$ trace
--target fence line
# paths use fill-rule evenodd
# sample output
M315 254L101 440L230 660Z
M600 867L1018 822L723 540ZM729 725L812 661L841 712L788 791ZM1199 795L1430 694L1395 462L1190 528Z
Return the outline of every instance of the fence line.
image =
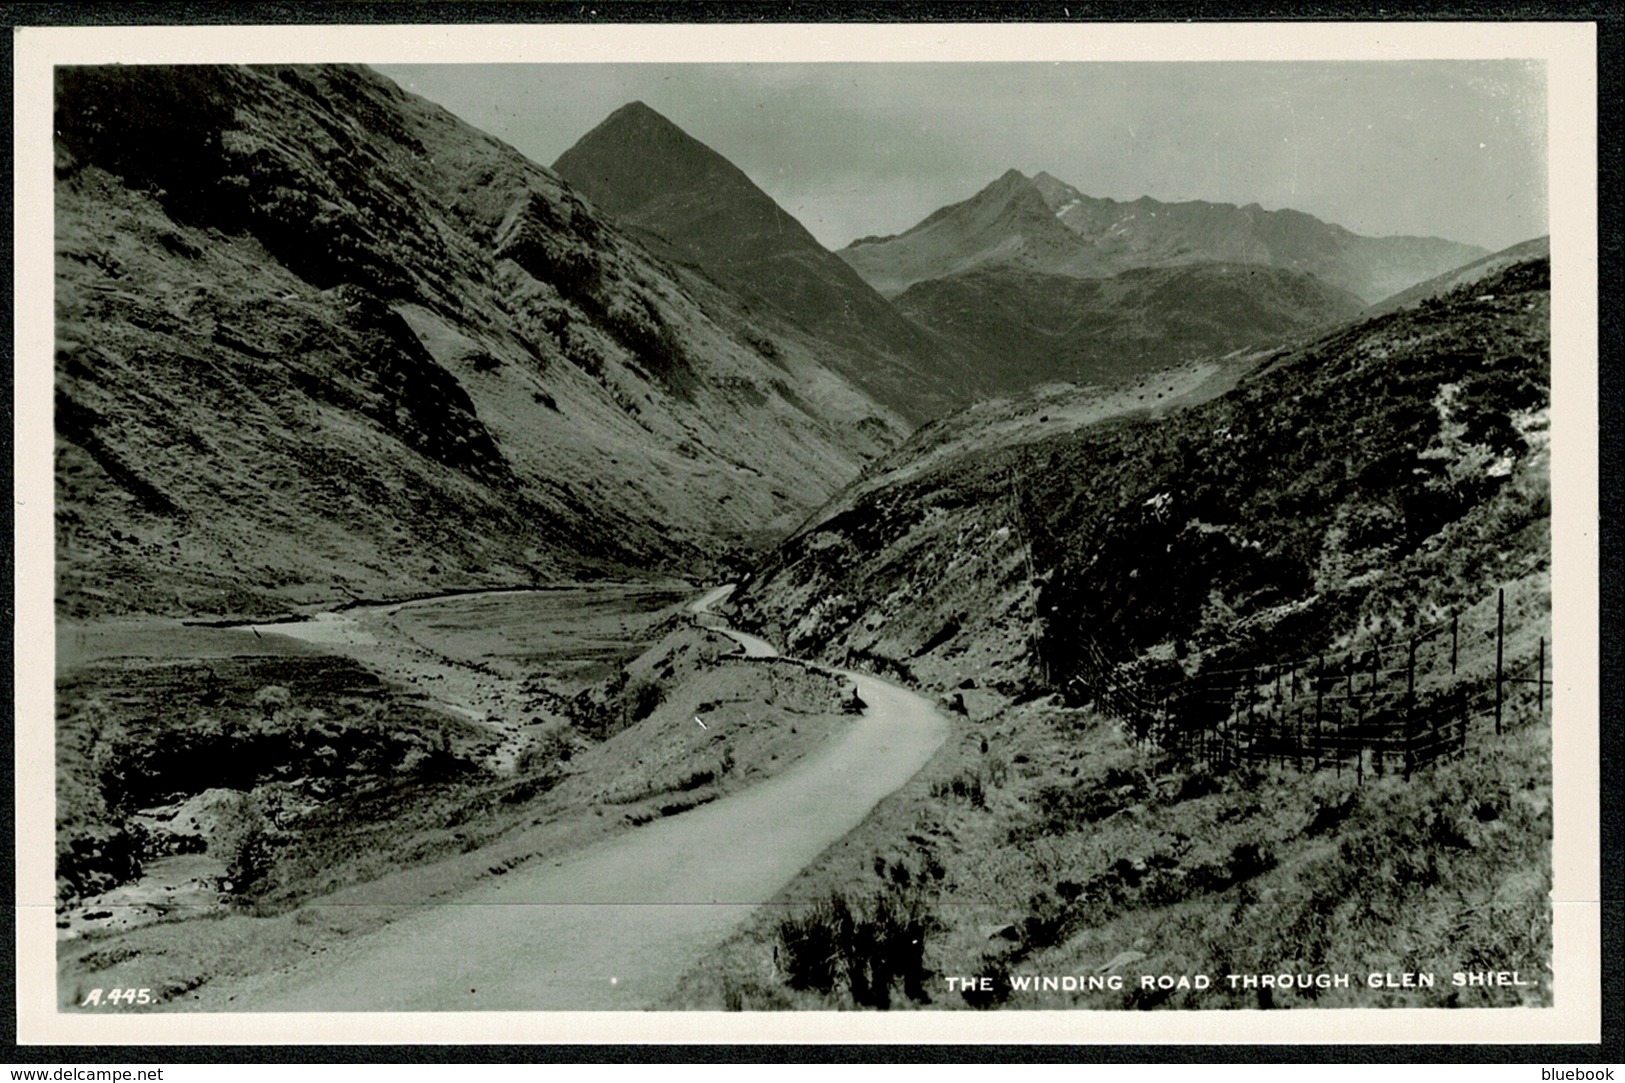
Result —
M1499 735L1513 722L1508 707L1527 705L1516 689L1534 687L1536 718L1545 715L1552 652L1546 635L1539 636L1533 657L1510 658L1506 623L1506 587L1550 563L1542 553L1496 590L1494 630L1476 627L1472 618L1490 599L1356 648L1202 672L1193 677L1161 682L1143 679L1131 667L1114 663L1096 640L1084 634L1079 641L1079 673L1067 683L1072 694L1093 700L1096 710L1123 723L1138 742L1182 751L1199 761L1215 765L1276 764L1295 768L1349 770L1362 784L1367 771L1400 772L1407 780L1415 770L1465 751L1477 722ZM1473 634L1494 642L1494 671L1476 672L1479 653L1463 648Z

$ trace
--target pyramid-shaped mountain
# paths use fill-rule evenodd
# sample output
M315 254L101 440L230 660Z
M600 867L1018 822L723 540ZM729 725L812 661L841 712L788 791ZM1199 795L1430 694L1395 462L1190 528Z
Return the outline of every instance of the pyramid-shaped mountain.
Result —
M1030 179L1012 169L970 199L936 211L909 230L895 236L863 238L838 253L880 291L894 296L915 283L992 265L1078 277L1105 277L1136 268L1212 263L1264 265L1312 274L1370 303L1486 255L1482 248L1433 237L1366 237L1295 210L1266 211L1256 203L1244 206L1200 201L1165 203L1146 197L1130 202L1092 197L1045 172Z
M642 102L632 102L614 112L556 160L553 169L615 219L667 248L668 255L693 264L766 316L834 346L827 362L898 412L920 421L966 401L972 376L958 356L909 322L736 166Z

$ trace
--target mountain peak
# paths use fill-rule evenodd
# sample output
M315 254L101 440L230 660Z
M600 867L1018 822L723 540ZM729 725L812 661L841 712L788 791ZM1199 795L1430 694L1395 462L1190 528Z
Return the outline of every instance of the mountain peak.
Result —
M1084 199L1082 192L1044 170L1033 176L1032 185L1040 194L1049 208L1058 214L1069 202Z
M859 275L817 241L800 222L726 158L644 104L636 101L623 105L558 158L553 167L562 178L623 225L657 238L737 295L849 351L854 360L840 370L889 405L913 417L925 417L915 392L921 371L944 376L939 347L895 312Z
M983 213L993 213L1005 217L1014 216L1011 221L1020 221L1036 217L1047 225L1052 216L1042 193L1037 185L1020 171L1012 168L960 206Z
M606 129L612 130L632 125L647 129L665 129L688 137L679 126L641 100L634 100L623 105L612 112L587 137Z

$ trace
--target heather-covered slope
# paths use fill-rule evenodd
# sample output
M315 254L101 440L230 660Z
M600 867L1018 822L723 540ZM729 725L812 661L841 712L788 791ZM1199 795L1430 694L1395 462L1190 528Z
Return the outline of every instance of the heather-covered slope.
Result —
M64 614L269 612L297 603L606 573L693 570L796 521L905 431L899 419L836 375L798 338L761 331L727 292L650 254L549 171L364 68L59 68L57 103L57 502L60 605Z
M1509 266L1525 260L1550 258L1550 238L1544 236L1519 243L1436 276L1382 300L1369 308L1369 314L1378 315L1413 306L1492 276Z
M1185 672L1299 655L1474 601L1548 545L1548 265L1529 260L1417 309L1363 322L1275 354L1227 395L1189 407L1110 419L1066 432L1034 425L1031 436L939 454L936 446L959 430L947 424L924 429L884 462L887 472L851 488L812 524L784 542L736 599L741 619L797 654L861 661L947 688L965 677L1013 695L1033 685L1064 688L1098 642L1114 663L1160 665L1178 658Z
M952 344L930 338L897 314L872 288L730 162L639 101L617 110L557 159L554 169L608 214L669 244L675 258L686 260L749 301L757 313L792 335L797 330L826 345L821 354L835 369L898 412L920 421L970 400L975 379Z
M1011 266L991 266L914 284L893 302L910 318L976 350L984 359L980 367L984 384L996 392L1013 393L1050 381L1105 382L1139 375L1194 358L1222 355L1244 347L1272 344L1315 327L1340 322L1360 313L1360 300L1310 275L1271 267L1240 264L1189 264L1127 271L1112 277L1085 279L1026 271Z

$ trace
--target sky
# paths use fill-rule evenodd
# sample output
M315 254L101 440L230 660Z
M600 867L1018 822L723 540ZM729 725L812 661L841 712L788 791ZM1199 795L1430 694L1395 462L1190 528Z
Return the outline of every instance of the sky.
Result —
M944 205L967 198L1009 169L1049 173L1095 197L1212 201L1296 209L1367 235L1412 234L1440 236L1496 250L1547 232L1546 77L1541 61L1475 61L688 64L380 65L382 73L547 165L618 106L640 99L738 166L831 249L860 236L898 233Z

